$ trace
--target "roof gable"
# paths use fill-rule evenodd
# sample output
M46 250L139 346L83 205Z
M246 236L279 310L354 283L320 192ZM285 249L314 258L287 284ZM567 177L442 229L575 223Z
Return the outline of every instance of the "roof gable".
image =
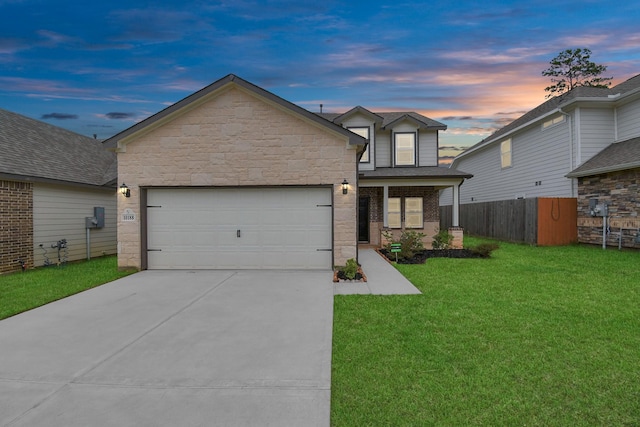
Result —
M230 74L207 86L148 118L106 140L105 145L112 149L122 149L128 142L169 121L176 115L180 115L217 96L233 87L240 89L262 99L270 104L294 114L316 125L346 137L350 145L362 145L366 143L365 139L345 129L338 125L326 120L311 112L232 74Z
M505 126L499 129L489 136L471 147L464 152L458 155L454 161L467 155L480 148L502 139L516 130L534 123L545 118L549 115L576 102L594 100L609 102L613 105L618 99L617 95L637 91L640 87L640 74L639 74L619 84L612 88L604 88L585 86L578 86L570 91L550 99L541 104Z
M96 186L113 186L117 177L117 166L115 154L108 151L100 141L36 120L0 108L0 146L3 154L0 158L0 176L18 180L58 182Z
M384 117L384 121L382 125L382 129L390 129L404 121L408 121L422 129L429 129L446 130L447 126L441 123L415 112L386 112L378 114Z
M331 120L335 123L341 124L345 122L349 118L357 114L363 115L369 119L373 122L379 125L383 122L383 118L379 115L368 110L361 106L357 106L342 114L337 115Z
M362 107L358 106L343 114L329 113L317 113L317 115L329 121L336 123L342 123L355 114L359 113L371 118L373 122L380 126L383 129L390 129L397 124L405 120L410 121L418 127L423 129L438 130L446 130L448 126L415 112L379 112L373 113Z

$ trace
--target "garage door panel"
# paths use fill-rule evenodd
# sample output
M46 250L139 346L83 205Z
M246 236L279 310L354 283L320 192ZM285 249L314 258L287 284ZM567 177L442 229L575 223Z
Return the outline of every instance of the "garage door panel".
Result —
M332 252L317 249L331 249L332 212L331 207L331 190L327 188L269 188L265 189L150 189L147 196L148 206L162 206L148 209L148 248L154 250L148 253L148 268L175 268L331 268Z

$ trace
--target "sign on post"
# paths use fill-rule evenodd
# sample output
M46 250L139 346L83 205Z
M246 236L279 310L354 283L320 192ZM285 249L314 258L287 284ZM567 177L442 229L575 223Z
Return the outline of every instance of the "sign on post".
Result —
M401 244L399 243L391 243L390 248L391 253L395 253L396 258L396 262L398 262L398 253L401 252Z

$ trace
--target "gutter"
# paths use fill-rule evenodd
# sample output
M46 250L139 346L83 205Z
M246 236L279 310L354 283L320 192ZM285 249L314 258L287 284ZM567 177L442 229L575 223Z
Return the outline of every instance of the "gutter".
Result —
M571 178L577 178L589 176L602 174L606 173L615 172L631 169L640 168L640 162L629 162L631 163L619 164L614 166L610 166L593 169L586 170L577 172L571 172L564 177Z
M563 109L575 103L584 102L600 102L604 103L616 101L621 97L618 96L611 98L609 94L607 97L577 97L560 104L556 108L525 123L499 136L499 137L481 142L463 152L456 157L456 159L461 158L468 154L485 148L497 141L499 141L509 136L548 117L557 113L566 114Z

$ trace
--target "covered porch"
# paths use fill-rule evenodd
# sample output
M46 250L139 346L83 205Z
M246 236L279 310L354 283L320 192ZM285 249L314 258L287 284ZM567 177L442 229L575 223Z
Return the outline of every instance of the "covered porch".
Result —
M359 172L358 241L379 247L386 243L385 235L391 234L397 239L404 230L411 230L424 234L423 241L425 248L431 248L434 235L439 232L439 191L451 187L454 199L451 222L452 226L447 230L454 236L453 247L462 247L462 230L459 226L459 187L465 179L472 177L472 175L451 169L436 167L415 167L411 168L381 168L371 171L363 171Z

